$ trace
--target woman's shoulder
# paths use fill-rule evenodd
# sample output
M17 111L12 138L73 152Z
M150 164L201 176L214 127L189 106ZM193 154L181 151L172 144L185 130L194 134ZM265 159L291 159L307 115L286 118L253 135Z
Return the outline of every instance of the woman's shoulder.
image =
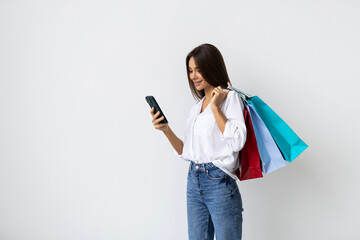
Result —
M242 109L244 108L244 104L239 94L236 92L232 90L231 89L228 93L226 101L226 107L228 107L230 105L235 106L239 106L239 104Z
M232 90L230 90L227 95L227 99L229 102L232 101L237 101L235 100L241 101L241 98L238 93Z
M238 95L237 94L235 91L231 90L230 91L229 89L228 96L232 96L231 97Z

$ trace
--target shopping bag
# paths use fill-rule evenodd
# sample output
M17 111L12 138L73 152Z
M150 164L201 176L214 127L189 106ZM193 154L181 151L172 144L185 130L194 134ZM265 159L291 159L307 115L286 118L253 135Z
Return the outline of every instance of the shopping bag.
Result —
M299 138L296 134L276 113L264 102L257 96L252 96L231 86L226 87L237 92L238 92L247 103L253 105L255 109L259 116L266 126L281 152L285 160L290 162L294 160L298 156L309 146Z
M255 135L248 108L244 107L244 117L247 130L246 142L243 147L239 154L239 162L240 160L239 169L235 173L240 180L244 180L258 178L263 177L262 172L260 158L258 149L256 141Z
M256 138L257 145L259 150L260 157L262 165L262 171L267 174L280 168L286 166L286 162L283 158L281 153L270 133L261 119L255 110L255 109L250 103L246 106L248 107L254 130Z
M296 134L276 113L265 103L258 97L254 95L249 101L255 108L257 112L265 124L281 151L285 159L290 162L292 161L306 149L309 146L303 142Z

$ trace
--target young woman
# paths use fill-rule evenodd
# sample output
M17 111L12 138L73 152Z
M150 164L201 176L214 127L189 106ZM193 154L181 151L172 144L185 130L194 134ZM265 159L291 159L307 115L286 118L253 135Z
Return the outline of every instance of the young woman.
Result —
M236 181L237 177L234 173L239 166L238 159L239 152L242 148L246 140L246 128L243 115L244 106L239 96L233 91L226 89L230 82L222 55L216 47L210 44L202 44L191 51L186 58L186 63L189 85L193 95L198 101L191 109L186 124L186 133L183 141L177 137L168 125L159 123L164 117L158 118L160 112L154 113L153 107L150 112L153 117L152 121L155 128L162 131L166 136L175 150L174 153L181 158L190 162L187 179L187 211L189 240L213 239L215 233L217 240L224 240L241 239L242 233L242 199Z

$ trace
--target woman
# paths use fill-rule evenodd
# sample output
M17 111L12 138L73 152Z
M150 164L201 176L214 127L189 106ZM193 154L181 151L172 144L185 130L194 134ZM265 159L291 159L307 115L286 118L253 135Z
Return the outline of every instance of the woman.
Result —
M191 109L186 125L186 132L184 142L176 136L168 125L159 123L164 117L158 118L160 112L154 113L153 107L150 112L153 117L152 121L155 128L163 131L175 150L175 154L185 160L190 162L187 179L187 204L188 234L190 240L207 239L213 239L215 233L217 240L241 239L242 231L242 201L236 180L235 170L239 167L238 156L246 140L246 128L243 115L244 106L240 98L234 91L226 90L227 86L231 85L222 55L216 47L210 44L202 44L191 51L186 58L186 63L189 85L194 97L199 100Z

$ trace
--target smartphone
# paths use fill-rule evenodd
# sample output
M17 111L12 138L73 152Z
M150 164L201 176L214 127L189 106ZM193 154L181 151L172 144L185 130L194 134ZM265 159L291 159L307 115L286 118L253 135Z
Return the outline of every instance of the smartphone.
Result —
M153 96L146 96L145 98L148 103L150 106L150 108L154 107L154 114L155 114L159 111L160 111L160 115L157 117L159 118L163 116L164 116L164 119L159 123L168 123L168 122L166 118L160 108L158 104Z

